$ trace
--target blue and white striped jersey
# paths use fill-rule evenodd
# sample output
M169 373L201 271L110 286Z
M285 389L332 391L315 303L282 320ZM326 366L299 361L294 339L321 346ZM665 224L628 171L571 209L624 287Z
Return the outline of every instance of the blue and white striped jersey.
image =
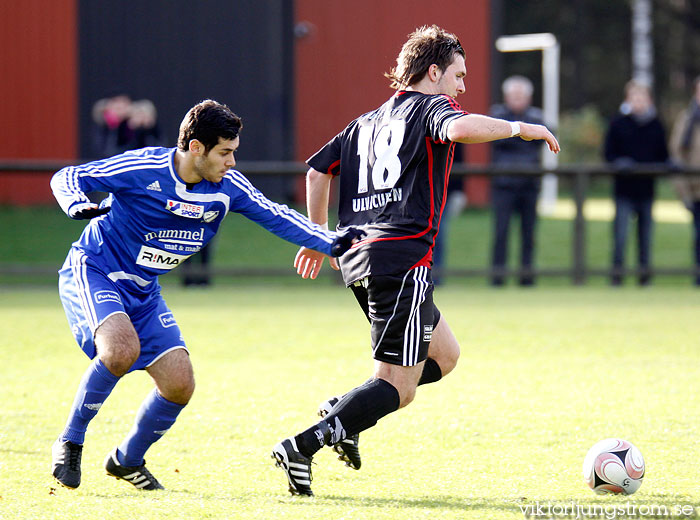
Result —
M86 254L91 261L114 281L124 283L132 291L149 292L159 287L157 276L171 270L212 240L228 211L240 213L285 240L329 254L331 245L337 234L326 230L286 206L272 202L260 192L238 171L230 170L219 184L204 180L188 187L176 173L173 161L176 149L155 147L131 151L114 157L77 166L69 166L56 173L51 180L51 188L63 211L71 217L91 203L85 193L96 191L108 192L109 196L100 204L112 206L110 212L89 222L79 239L72 245Z

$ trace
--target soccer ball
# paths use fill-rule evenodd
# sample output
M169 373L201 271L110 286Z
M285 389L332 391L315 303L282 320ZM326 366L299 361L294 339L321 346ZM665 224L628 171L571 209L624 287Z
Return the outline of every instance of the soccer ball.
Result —
M635 493L641 486L645 472L645 463L641 453L634 445L627 441L614 438L599 441L588 451L583 464L583 472L584 478L589 487L597 494L620 494L629 495Z

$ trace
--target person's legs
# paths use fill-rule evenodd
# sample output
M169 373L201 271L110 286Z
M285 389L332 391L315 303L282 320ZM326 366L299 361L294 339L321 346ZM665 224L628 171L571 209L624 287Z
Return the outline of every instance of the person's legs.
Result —
M140 311L134 314L133 323L141 341L141 354L137 362L132 366L132 370L145 369L152 378L156 387L144 400L139 410L133 427L121 444L108 455L105 461L105 467L109 475L128 481L139 489L163 489L160 484L145 467L144 455L153 443L157 442L173 424L193 393L195 384L191 362L178 325L173 315L160 294L144 295L139 307Z
M138 412L134 426L117 450L119 462L126 466L140 466L144 464L143 457L150 446L161 438L174 423L178 415L189 401L193 393L195 385L192 366L187 352L183 349L178 349L170 352L146 369L153 379L156 387L143 402Z
M435 308L432 299L433 288L428 267L419 267L400 277L384 276L370 277L352 289L363 309L371 308L372 342L375 365L375 377L345 394L321 421L297 435L284 440L272 450L278 465L286 470L291 493L311 495L310 483L311 479L310 465L312 456L325 445L334 445L375 425L379 419L409 404L413 399L424 368L433 332ZM438 326L438 343L446 343L440 352L446 371L452 370L454 351L447 346L448 328Z
M507 260L508 246L509 225L513 209L513 202L514 200L512 191L506 188L493 187L491 191L494 223L493 228L492 263L491 283L495 286L503 285L504 281Z
M135 422L130 432L116 450L108 455L104 465L110 475L127 480L139 489L162 489L161 485L145 467L144 455L148 449L168 431L191 398L195 385L192 366L187 351L183 349L176 349L167 353L146 369L153 379L156 387L144 400L137 414Z
M520 262L521 272L519 281L520 285L527 286L534 285L533 262L535 243L535 230L537 214L537 203L538 191L533 188L528 188L521 194L519 212L520 212L521 238L521 253Z
M618 285L622 284L624 265L625 251L627 240L628 224L632 209L629 200L625 197L617 196L615 199L615 216L613 222L613 271L611 281L613 285Z
M650 264L651 260L651 241L653 226L652 208L654 200L650 197L639 200L635 202L635 209L638 219L637 225L638 239L638 263L640 271L639 278L640 285L648 285L651 280Z
M417 387L439 381L455 368L460 352L459 345L447 323L441 316L439 310L435 308L434 326L429 347L428 357L425 361ZM361 464L361 457L359 451L359 433L349 435L342 441L333 445L333 450L339 455L338 459L345 463L349 467L359 471ZM347 394L328 399L319 405L319 416L326 417L333 409ZM364 383L369 384L374 380L374 376Z
M63 485L70 488L79 487L81 477L80 462L82 449L88 425L95 416L120 379L129 369L138 357L140 349L139 340L128 316L122 313L110 315L97 329L94 340L97 356L85 372L77 390L64 430L52 448L53 476Z
M694 232L694 259L696 272L695 273L694 281L695 285L700 286L700 201L693 201L692 209Z
M94 417L119 380L128 370L137 358L140 349L138 338L129 318L124 314L116 314L106 319L104 323L100 325L95 334L95 342L98 355L85 372L78 388L67 423L61 438L79 444L83 444L86 430L89 423Z

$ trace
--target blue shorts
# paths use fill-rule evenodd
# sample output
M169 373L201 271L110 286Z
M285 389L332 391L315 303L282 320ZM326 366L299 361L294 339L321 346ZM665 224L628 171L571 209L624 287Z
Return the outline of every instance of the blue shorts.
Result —
M130 319L139 337L141 350L140 355L129 371L144 369L150 366L167 353L177 349L187 349L179 328L172 313L162 297L159 290L143 293L136 293L126 290L102 271L83 253L76 249L72 249L59 273L59 293L72 332L78 344L89 358L93 359L97 354L94 339L95 330L110 316L120 313L126 314Z

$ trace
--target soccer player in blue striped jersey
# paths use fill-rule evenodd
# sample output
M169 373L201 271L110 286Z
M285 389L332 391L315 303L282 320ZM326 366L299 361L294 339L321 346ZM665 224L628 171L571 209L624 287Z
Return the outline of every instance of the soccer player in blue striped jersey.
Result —
M158 276L176 267L211 241L229 211L240 213L283 239L327 255L340 256L351 246L358 232L336 233L327 230L285 206L270 201L234 168L242 121L227 106L208 99L190 109L181 123L177 148L144 148L80 166L69 166L56 173L50 182L54 194L63 211L72 219L91 219L78 240L73 244L59 275L59 293L74 337L87 356L93 360L81 380L64 430L52 447L52 473L67 488L77 488L81 480L80 462L87 427L122 376L134 370L146 370L156 384L139 409L132 431L105 459L106 473L129 482L139 489L162 489L161 485L145 467L144 453L167 432L193 394L195 382L187 348L174 316L162 297ZM99 205L92 203L86 194L97 190L110 194Z

